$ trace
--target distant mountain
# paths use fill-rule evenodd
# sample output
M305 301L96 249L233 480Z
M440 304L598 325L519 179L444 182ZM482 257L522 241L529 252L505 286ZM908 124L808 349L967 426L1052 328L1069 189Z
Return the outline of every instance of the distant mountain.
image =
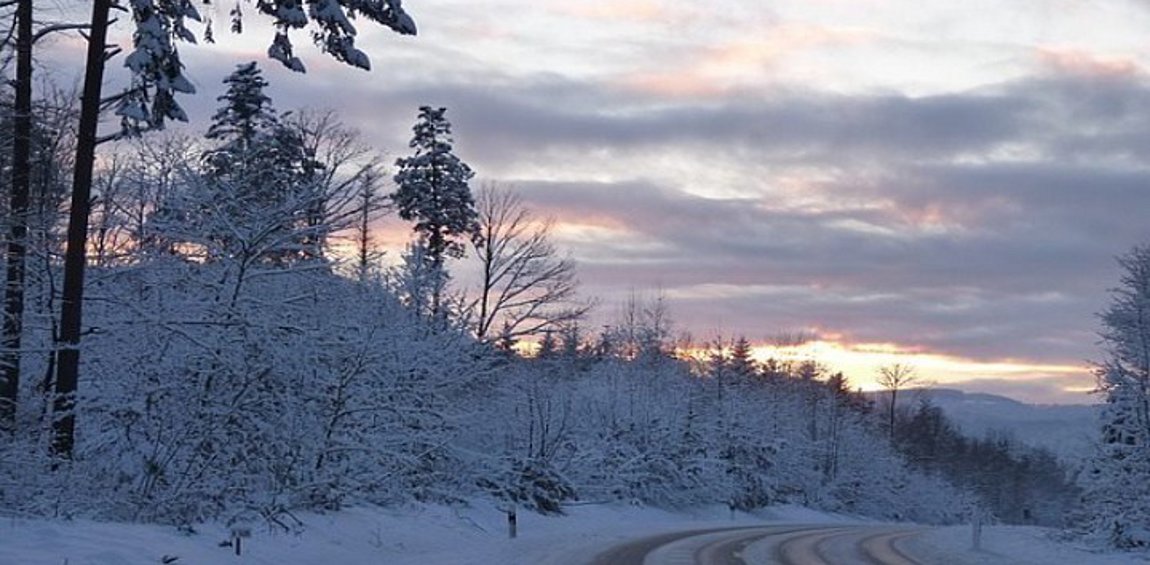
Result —
M1099 405L1032 405L998 395L949 389L936 388L907 391L910 399L927 397L935 405L943 409L947 416L970 437L982 437L991 432L1005 433L1025 444L1050 450L1064 460L1077 460L1090 455L1097 428Z

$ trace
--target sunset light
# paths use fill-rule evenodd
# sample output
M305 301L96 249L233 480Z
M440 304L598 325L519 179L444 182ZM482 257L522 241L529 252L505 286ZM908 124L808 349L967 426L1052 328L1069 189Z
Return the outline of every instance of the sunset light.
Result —
M1150 558L1150 84L1150 0L52 0L0 0L0 295L0 564L274 563L285 565L804 565L1016 563L1115 565Z
M755 358L762 361L772 358L796 362L812 360L823 364L831 371L844 373L853 387L868 391L878 390L882 388L875 380L880 368L897 364L913 367L919 380L918 386L943 388L958 385L964 388L977 389L983 381L1048 381L1063 382L1061 392L1082 395L1081 404L1091 401L1085 393L1094 389L1087 365L1039 365L1017 360L981 361L913 350L905 350L893 344L853 344L824 340L813 340L797 345L778 346L762 345L754 347ZM1061 400L1065 396L1055 396L1035 400L1046 401Z

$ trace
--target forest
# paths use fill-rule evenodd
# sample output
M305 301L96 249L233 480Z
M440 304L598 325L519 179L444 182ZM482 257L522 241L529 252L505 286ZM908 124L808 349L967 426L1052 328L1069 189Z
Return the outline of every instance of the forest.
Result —
M465 504L478 499L546 514L563 514L566 502L609 501L673 508L719 503L743 511L785 503L887 520L939 524L963 522L979 511L1000 522L1066 528L1122 548L1150 545L1145 477L1150 473L1145 313L1150 304L1150 253L1140 247L1121 261L1128 275L1104 316L1104 359L1096 369L1108 402L1098 452L1073 465L1002 435L966 438L924 394L912 395L896 380L883 392L866 396L819 360L756 359L746 338L692 342L677 329L665 299L636 292L626 304L600 304L578 293L577 265L550 241L549 226L511 188L482 183L453 150L454 133L445 108L413 108L412 142L390 163L332 111L276 108L258 62L237 62L210 122L176 132L152 131L183 115L174 95L188 92L174 45L195 35L184 24L199 19L190 1L95 1L93 9L126 8L136 26L128 64L134 84L122 94L101 93L91 64L81 96L32 79L32 47L46 33L75 33L76 25L38 23L27 0L0 2L11 31L4 46L0 152L6 283L0 410L0 513L188 525L210 520L289 523L298 509L336 510L352 505ZM301 71L287 32L313 25L322 49L338 61L369 68L346 14L404 33L416 31L400 3L345 1L306 14L291 2L264 2L255 17L273 17L279 30L268 51L272 59ZM386 214L411 223L411 242L400 252L383 250L373 239L373 225ZM96 16L86 28L92 61L106 56ZM116 133L96 136L100 113L123 120ZM591 308L610 323L588 331ZM452 276L466 267L480 277Z

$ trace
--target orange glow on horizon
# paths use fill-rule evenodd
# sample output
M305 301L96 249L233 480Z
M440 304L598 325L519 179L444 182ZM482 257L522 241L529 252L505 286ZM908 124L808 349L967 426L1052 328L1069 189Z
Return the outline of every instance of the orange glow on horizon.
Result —
M1045 379L1087 376L1090 371L1083 365L1040 364L1017 359L1005 359L985 361L931 352L923 348L890 343L848 343L842 336L819 333L819 337L799 344L752 344L752 354L755 360L764 362L770 359L794 363L814 361L824 366L831 372L843 372L852 388L870 391L883 389L875 380L880 367L898 364L911 366L915 371L919 386L945 386L950 383L968 383L980 380L1016 380L1021 383L1039 381ZM1061 384L1061 391L1073 394L1084 394L1092 390L1094 386L1085 384ZM702 348L695 348L681 353L685 357L707 358L708 352Z

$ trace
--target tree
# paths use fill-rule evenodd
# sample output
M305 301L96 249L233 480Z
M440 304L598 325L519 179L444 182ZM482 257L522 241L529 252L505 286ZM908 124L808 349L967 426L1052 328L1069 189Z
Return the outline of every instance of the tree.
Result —
M206 137L221 144L203 155L207 169L201 193L195 195L182 212L195 231L208 238L209 258L214 254L242 255L271 264L286 265L297 261L321 258L326 235L324 217L316 218L314 210L323 208L324 192L321 184L323 165L317 161L298 130L284 124L264 90L267 85L255 62L241 64L225 81L229 90L218 99L223 103L214 116Z
M401 218L408 221L415 221L414 231L425 240L426 257L433 271L443 272L444 256L461 257L465 248L459 239L465 237L475 243L481 242L480 226L473 198L468 183L474 174L468 165L453 154L451 126L445 117L446 108L422 106L419 111L418 120L413 129L414 135L408 146L416 150L413 156L396 160L398 171L393 179L398 189L390 196ZM439 315L441 286L437 285L432 297L430 314Z
M354 244L357 249L355 271L357 277L365 281L371 267L382 253L372 247L371 224L387 207L387 198L379 191L386 174L386 166L381 155L363 141L358 131L342 123L331 110L319 111L302 110L283 115L282 122L300 136L307 154L322 166L317 172L319 193L311 208L305 211L305 221L315 245L322 249L334 232L349 228L354 230Z
M473 240L475 254L482 267L479 291L469 309L475 317L474 326L476 336L482 340L490 339L492 332L502 329L499 338L514 339L556 329L582 318L590 308L591 304L575 302L577 285L574 262L568 258L560 258L550 239L551 221L537 222L516 193L489 184L479 191L476 200L480 237Z
M3 352L0 363L3 374L0 380L0 428L13 428L18 399L20 375L20 353L23 328L25 285L25 269L27 249L27 226L31 170L32 106L32 75L33 13L31 0L18 0L16 10L16 72L13 129L12 174L9 206L10 222L5 260L6 280L4 291Z
M918 381L913 366L896 363L878 368L879 375L875 380L890 393L890 402L888 418L889 436L893 441L895 436L897 392Z
M401 263L389 270L389 285L392 291L409 310L419 318L429 317L432 313L432 297L441 294L446 284L446 275L442 269L435 270L431 261L427 258L428 254L424 241L418 240L409 243L401 256Z
M106 101L102 99L103 77L107 60L118 51L107 44L111 8L122 6L115 0L93 0L83 83L66 246L55 384L53 453L70 459L74 442L75 416L73 412L79 374L83 290L92 181L100 111ZM183 65L174 41L195 41L195 35L186 27L187 20L201 20L191 0L130 0L135 25L134 50L124 59L133 76L131 88L115 99L124 131L137 133L145 129L162 127L166 120L186 120L186 115L175 100L175 92L192 93L195 89L182 73ZM361 16L401 34L415 35L416 27L397 0L333 0L324 5L329 9L305 11L297 0L270 0L257 3L258 12L273 19L277 30L268 55L294 70L304 72L304 64L294 55L289 31L315 25L313 36L324 51L339 61L365 69L371 66L366 56L354 46L356 31L347 18ZM232 10L231 30L242 32L242 10ZM210 27L204 33L211 39Z
M73 175L73 187L66 242L59 340L57 352L53 407L53 453L65 458L71 458L74 444L75 416L73 412L79 377L80 345L82 322L82 305L87 246L87 231L91 204L90 200L101 99L103 77L107 55L106 41L109 24L109 13L113 4L112 0L94 0L88 42L85 77L82 89L80 122L77 132L77 147Z
M739 382L746 383L759 374L758 362L754 358L754 351L749 341L744 336L740 336L735 341L730 350L730 368L734 376Z
M273 108L271 98L263 92L268 85L255 61L239 65L223 82L227 85L227 91L216 99L224 104L212 116L212 122L204 137L224 142L224 146L214 155L220 159L212 164L219 168L232 168L243 165L244 161L223 160L230 156L241 155L251 149L259 135L263 135L279 126L279 115Z
M1087 499L1090 504L1088 525L1094 534L1105 537L1106 542L1117 547L1144 547L1150 545L1150 246L1139 246L1117 260L1122 271L1119 287L1112 290L1110 304L1100 315L1103 327L1100 335L1105 357L1094 369L1099 391L1106 399L1101 418L1102 429L1100 450L1090 469Z
M12 103L11 169L7 242L4 260L6 277L4 293L3 350L0 357L0 428L11 428L14 423L21 377L21 355L25 300L31 190L34 173L34 153L44 147L33 148L36 135L33 102L33 48L37 41L49 34L82 27L74 24L54 24L35 26L32 0L9 0L0 3L0 9L15 7L10 15L12 26L7 35L0 43L0 48L15 52L15 77L11 82L14 92ZM11 61L6 55L2 65L6 69Z
M615 323L604 328L598 348L603 355L615 356L629 360L643 359L652 362L657 362L673 357L674 350L673 337L673 323L665 296L661 291L654 297L643 296L633 291L619 309Z
M98 204L93 221L95 238L94 247L98 266L142 261L151 254L171 255L176 253L175 243L165 224L174 219L164 217L175 212L167 207L198 175L197 166L203 151L202 142L188 133L165 132L147 139L137 138L123 141L100 173L96 197Z

